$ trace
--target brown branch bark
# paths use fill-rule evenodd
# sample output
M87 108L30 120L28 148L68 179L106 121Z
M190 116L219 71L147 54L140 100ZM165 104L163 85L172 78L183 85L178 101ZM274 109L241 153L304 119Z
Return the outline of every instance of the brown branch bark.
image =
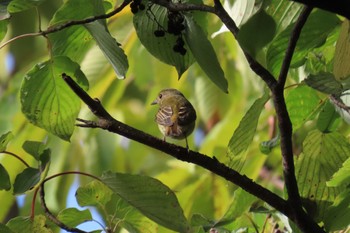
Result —
M305 216L301 217L304 211L302 205L296 178L295 175L294 156L293 151L292 136L293 132L292 125L286 105L284 95L284 88L292 59L299 37L308 17L312 11L312 7L304 7L304 8L297 20L291 34L288 44L285 56L283 60L278 80L278 84L275 88L271 90L273 95L273 99L275 107L279 130L280 130L283 171L288 198L288 202L294 214L298 226L301 225L307 229L311 230L313 223L313 221L310 216L305 219Z
M315 7L328 11L341 15L345 17L350 20L350 1L348 0L291 0L293 1L301 3L311 7Z
M292 125L286 106L284 95L284 87L292 58L299 37L302 29L313 7L305 7L297 21L291 35L285 57L283 61L278 81L275 78L270 72L252 57L247 52L243 51L248 62L251 68L268 86L272 93L272 98L275 106L281 138L281 148L284 172L283 170L288 197L288 204L293 216L291 219L295 222L302 231L307 232L324 232L303 209L295 175L292 141ZM154 0L156 3L175 11L178 10L203 10L217 15L220 19L231 32L236 39L239 32L239 30L235 23L223 7L220 0L214 0L214 11L209 7L203 7L189 6L185 7L186 4L178 4L170 3L165 0Z
M77 228L73 228L66 225L62 222L56 218L56 217L48 208L45 201L45 195L44 186L44 182L43 182L40 187L39 193L40 195L41 205L44 211L46 216L54 223L61 228L69 232L82 233L88 233L84 231Z
M132 0L124 0L120 6L115 8L114 10L107 14L104 14L90 17L85 19L79 20L73 20L57 25L52 26L43 31L42 31L20 35L11 39L0 45L0 49L1 49L10 43L18 39L26 37L43 36L60 31L69 27L77 25L82 25L93 22L97 20L110 18L111 17L123 10Z
M302 208L295 177L294 170L292 144L292 127L286 106L283 94L283 90L291 60L296 44L302 28L311 10L310 6L303 11L293 31L282 67L278 81L275 78L268 70L247 53L243 51L248 62L251 68L257 75L263 79L272 92L273 100L275 104L277 118L279 123L279 127L281 134L281 147L283 159L284 171L284 175L288 194L288 200L287 202L268 190L258 185L246 177L229 168L215 159L193 151L187 151L187 149L171 144L162 141L124 124L114 119L103 107L98 101L90 98L83 90L77 92L78 88L70 80L68 76L63 75L66 81L77 94L90 108L93 113L99 118L99 122L93 122L81 120L82 123L77 125L83 127L98 127L124 136L169 154L183 161L194 163L205 168L210 171L238 185L250 193L265 201L278 210L287 216L293 221L305 232L324 232L305 212ZM225 10L219 0L214 0L214 6L191 4L174 3L166 0L153 0L153 2L174 11L188 11L197 10L212 13L218 16L235 37L237 37L239 30L235 23ZM59 31L74 25L80 25L92 22L101 19L109 18L119 12L132 1L130 0L125 0L121 5L111 12L107 14L92 17L82 20L70 21L60 25L56 25L46 30L35 34L34 36L41 35L45 35Z
M211 157L164 141L125 124L115 119L105 110L100 101L93 99L68 76L62 73L62 77L70 87L84 102L98 118L98 122L78 119L81 123L78 124L78 126L94 128L100 128L123 136L155 149L159 150L180 160L198 165L214 173L239 186L248 192L264 201L285 215L293 221L297 223L300 228L305 232L325 232L315 224L305 212L301 211L300 216L310 221L309 226L305 227L308 224L298 222L293 210L289 206L288 202L269 190L259 185L247 177L241 174L222 163L217 160L215 156Z

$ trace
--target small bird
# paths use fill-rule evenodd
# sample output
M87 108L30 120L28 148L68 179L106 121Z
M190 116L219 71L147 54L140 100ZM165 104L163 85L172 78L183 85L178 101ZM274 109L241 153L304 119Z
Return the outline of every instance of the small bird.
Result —
M156 121L160 130L164 136L164 142L166 139L166 137L177 139L186 139L186 146L188 150L188 146L187 137L193 132L195 125L196 116L196 112L192 105L184 96L181 92L175 89L168 88L161 91L158 96L151 104L152 105L159 104L159 109L155 117L155 121Z

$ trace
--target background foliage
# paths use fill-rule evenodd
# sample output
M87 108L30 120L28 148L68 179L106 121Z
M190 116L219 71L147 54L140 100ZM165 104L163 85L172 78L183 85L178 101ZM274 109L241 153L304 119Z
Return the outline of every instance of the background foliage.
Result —
M133 14L128 6L114 16L85 25L75 25L44 36L28 35L8 43L9 39L26 34L57 27L65 22L107 13L120 3L113 0L76 0L58 1L5 0L0 2L0 59L2 66L0 70L0 124L1 142L0 168L1 232L58 232L59 228L50 222L37 201L32 202L35 189L48 177L62 172L77 171L100 177L101 182L86 177L67 174L45 181L45 197L48 208L63 222L71 228L97 217L90 214L91 205L101 215L101 226L87 227L88 231L100 232L102 227L113 232L125 230L132 232L207 232L211 227L221 232L272 232L277 229L298 232L297 228L277 211L231 183L197 166L179 161L153 149L123 137L102 130L74 127L75 118L96 119L60 77L62 72L70 75L93 97L97 97L115 118L147 133L161 137L153 118L157 109L149 105L160 90L169 87L177 88L184 93L196 108L198 117L195 132L189 138L189 147L207 155L211 155L283 197L282 161L274 109L269 92L261 79L251 71L239 45L269 70L273 75L278 76L292 30L302 8L300 4L281 0L259 1L225 1L224 6L241 30L236 41L216 16L201 12L188 12L184 14L186 28L183 35L186 52L184 56L172 50L177 36L167 34L161 38L154 37L153 31L167 26L167 10L144 0L146 9ZM346 230L350 220L349 173L349 109L342 105L348 105L350 42L349 21L332 13L315 9L307 20L294 53L285 90L286 102L293 126L294 152L296 156L296 175L304 206L312 217L329 232ZM72 188L77 189L75 198L82 209L71 208ZM12 156L8 152L18 155L28 166ZM185 141L169 141L184 146Z

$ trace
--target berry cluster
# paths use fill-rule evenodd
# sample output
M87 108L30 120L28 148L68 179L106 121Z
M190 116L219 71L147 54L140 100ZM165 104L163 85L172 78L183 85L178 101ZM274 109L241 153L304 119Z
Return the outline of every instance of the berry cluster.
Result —
M182 37L182 31L185 30L184 19L184 17L182 13L180 12L175 12L169 11L168 14L168 33L172 34L176 36L177 36L176 44L173 47L173 51L182 54L180 55L184 55L186 54L186 50L184 47L184 41Z
M184 56L186 53L187 52L185 48L184 47L184 41L182 37L183 36L179 36L176 41L176 43L173 47L173 51L179 53Z
M133 0L133 3L132 1L130 5L131 11L134 15L135 14L140 10L144 10L145 9L145 5L142 2L142 0Z
M161 28L160 24L158 29L154 31L154 35L157 37L164 37L166 32L175 36L177 36L176 44L173 47L173 51L182 54L180 55L185 55L187 51L184 47L185 43L182 37L182 32L185 28L184 21L184 15L179 12L175 12L169 11L167 16L168 18L167 30L165 30L162 26Z
M182 31L185 29L184 20L184 16L179 12L175 12L169 11L167 16L168 18L168 33L172 34L176 36L181 35Z

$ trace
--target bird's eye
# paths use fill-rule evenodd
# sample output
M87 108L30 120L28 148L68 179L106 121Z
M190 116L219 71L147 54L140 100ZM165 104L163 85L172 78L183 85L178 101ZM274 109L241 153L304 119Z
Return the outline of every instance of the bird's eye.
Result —
M159 94L159 98L161 99L162 98L162 94Z

